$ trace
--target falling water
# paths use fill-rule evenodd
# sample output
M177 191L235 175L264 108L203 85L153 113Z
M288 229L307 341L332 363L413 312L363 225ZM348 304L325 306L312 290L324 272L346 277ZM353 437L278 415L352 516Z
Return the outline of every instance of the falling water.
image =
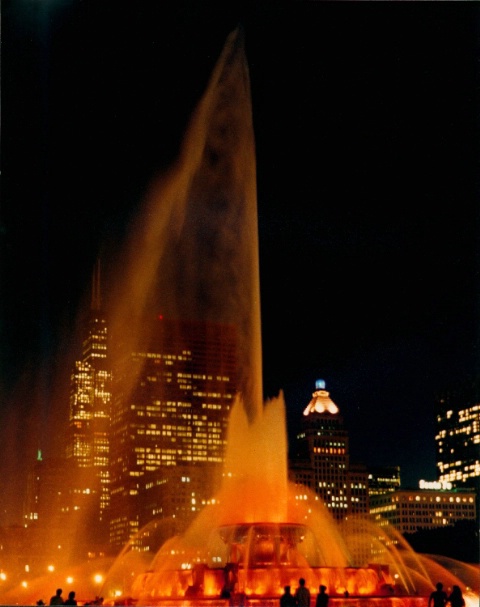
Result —
M364 527L360 538L355 527L343 537L324 505L306 490L301 492L288 482L285 407L282 394L264 405L262 397L262 377L255 153L249 80L242 33L238 30L230 34L205 93L191 119L178 162L153 185L136 225L132 226L130 245L120 260L117 291L111 299L116 303L110 313L113 337L117 342L121 336L126 351L135 351L138 344L145 342L144 326L153 309L171 317L224 322L238 327L239 365L239 396L231 414L222 486L184 534L167 541L156 554L139 553L126 547L115 561L101 593L110 597L119 585L123 594L132 595L138 604L202 604L202 599L225 604L219 595L229 565L236 565L238 587L265 606L267 597L276 602L284 584L294 585L301 575L314 590L322 582L344 605L426 605L415 593L433 587L426 559L421 559L404 545L393 551L391 537L382 541L378 530ZM411 593L410 598L385 596L384 588L392 581L387 567L398 572L404 594ZM361 544L373 546L377 559L355 564L352 556ZM160 522L154 520L141 532L149 535ZM130 377L124 391L135 385L137 377ZM192 602L187 599L189 592L198 593ZM343 591L357 596L344 599ZM440 565L435 564L435 575L440 575ZM456 576L447 579L463 585ZM370 600L374 594L380 602Z
M230 35L187 130L178 163L155 183L132 235L129 253L122 262L122 275L112 333L123 336L130 351L135 350L135 344L146 339L141 330L151 309L161 310L166 316L226 322L238 328L240 395L231 413L222 486L182 536L169 539L152 558L144 573L131 565L132 552L125 548L103 590L113 590L113 579L129 570L129 582L122 592L133 595L138 604L161 604L168 599L183 604L191 592L196 596L192 604L199 604L200 599L217 600L229 566L238 564L238 588L261 601L268 597L278 597L284 584L294 584L302 575L313 588L324 582L332 595L343 596L344 590L361 597L385 595L393 580L382 564L353 567L351 538L342 538L326 507L306 490L302 496L288 480L284 395L263 404L262 381L255 152L249 79L242 32L238 29ZM403 565L400 552L385 552L386 541L378 551L399 574L404 592L414 593L412 574ZM143 532L149 534L157 523L153 522ZM406 605L416 604L414 595ZM376 530L367 542L378 535ZM426 571L420 566L422 579Z
M145 338L141 329L149 324L144 320L156 310L169 317L220 322L235 325L237 332L239 386L250 421L261 411L263 399L260 324L260 303L255 151L249 79L242 32L237 30L230 35L214 70L206 91L190 121L178 161L173 168L153 185L137 224L131 231L130 248L116 275L122 277L113 313L112 334L114 340L121 336L128 351L135 351L135 345Z

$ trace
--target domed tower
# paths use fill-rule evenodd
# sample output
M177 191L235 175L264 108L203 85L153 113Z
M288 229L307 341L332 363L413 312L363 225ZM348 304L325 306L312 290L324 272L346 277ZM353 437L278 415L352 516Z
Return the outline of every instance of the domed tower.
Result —
M319 378L315 384L315 390L310 401L304 410L301 429L296 438L296 457L291 463L291 475L296 483L306 485L322 499L336 520L342 520L349 514L366 513L368 509L368 475L365 467L357 465L351 467L349 451L349 436L339 409L326 389L325 381Z

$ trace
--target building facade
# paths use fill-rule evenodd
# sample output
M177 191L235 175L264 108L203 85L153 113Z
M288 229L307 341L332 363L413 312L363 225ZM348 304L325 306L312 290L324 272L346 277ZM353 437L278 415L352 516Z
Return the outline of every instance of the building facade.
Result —
M402 534L415 532L421 529L432 529L452 525L461 520L476 520L476 513L475 492L467 489L448 489L449 485L441 482L436 482L428 484L439 488L411 490L396 490L392 492L370 496L370 509L375 522L381 526L388 523L392 525Z
M368 486L369 496L379 495L392 492L400 489L401 485L400 466L369 466L368 471Z
M332 400L323 380L317 380L316 389L303 415L301 432L297 435L296 452L290 464L290 477L295 483L306 486L322 499L334 518L339 522L351 515L365 515L369 512L368 493L368 473L366 467L360 464L352 465L350 461L349 446L349 437L337 406Z
M91 545L108 541L108 520L106 515L109 505L110 496L109 477L109 456L112 373L109 352L109 341L107 321L101 305L100 288L100 273L98 263L93 276L91 306L83 323L81 357L76 361L70 377L70 396L66 451L67 464L71 474L70 495L67 506L73 512L83 511L95 540Z
M177 531L186 525L212 491L212 478L219 474L224 460L228 419L237 389L236 337L234 327L218 323L158 319L153 322L144 347L121 358L121 363L114 373L115 383L111 433L111 467L110 544L118 549L129 541L144 542L138 534L144 526L156 518L173 520ZM124 385L130 385L131 389L125 391Z
M480 399L459 394L442 397L436 404L436 433L435 437L436 449L436 461L439 481L451 482L454 487L474 487L478 493L480 486Z
M54 563L58 566L70 563L74 557L81 553L83 557L87 548L86 543L78 542L77 531L80 513L80 509L75 510L71 508L72 500L72 482L75 476L64 457L51 457L43 458L41 450L38 450L36 458L28 477L27 500L27 506L24 520L28 538L30 555L27 561L30 565L32 574L39 575L45 570L46 563Z

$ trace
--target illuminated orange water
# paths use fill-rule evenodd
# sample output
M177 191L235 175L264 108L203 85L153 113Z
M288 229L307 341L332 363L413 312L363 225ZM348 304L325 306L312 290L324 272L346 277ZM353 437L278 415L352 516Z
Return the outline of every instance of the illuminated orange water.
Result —
M248 71L241 37L237 31L230 37L186 133L180 161L154 185L136 225L132 226L130 248L121 256L115 306L110 312L113 336L122 336L126 350L134 351L153 308L173 317L221 320L239 327L240 395L231 413L222 486L182 536L169 539L156 554L142 553L126 547L113 564L96 563L107 580L99 586L92 585L93 563L74 575L78 599L101 595L112 605L116 596L133 597L138 605L225 605L230 601L220 595L229 582L238 603L246 594L251 604L277 604L284 585L297 586L299 577L304 577L314 596L320 583L326 585L333 602L346 607L423 607L437 579L462 586L469 607L478 604L478 568L455 562L450 567L414 553L399 535L364 521L351 521L340 530L323 504L314 495L288 482L285 406L282 394L264 405L262 395L262 381L255 155ZM17 587L6 600L31 604L50 595L57 585L65 587L63 572L39 581L24 591ZM141 532L147 534L162 522L154 521ZM124 390L135 384L136 377L129 378Z
M228 39L211 77L208 87L193 114L185 134L179 159L169 172L160 176L153 184L135 223L130 230L130 242L121 256L118 270L114 273L118 278L110 314L112 339L121 337L126 352L137 351L136 343L145 343L145 319L152 319L159 310L165 317L223 322L237 327L239 387L251 420L261 408L263 396L260 321L260 302L255 150L249 78L242 37L239 32L234 32ZM128 380L132 386L137 378L132 376ZM126 383L123 388L126 393L130 386Z
M479 569L459 562L442 563L414 552L399 533L389 527L381 528L367 520L353 521L340 529L324 505L313 495L287 481L287 451L284 401L282 395L267 403L254 422L249 422L244 408L239 401L233 409L222 487L185 533L166 542L143 571L131 577L128 586L122 588L125 594L134 597L137 605L180 605L225 604L229 601L220 597L227 581L232 581L232 602L246 596L251 604L276 604L286 584L295 589L301 576L315 594L320 584L325 585L333 601L341 601L342 605L381 607L424 607L436 581L441 579L447 588L456 583L463 589L469 607L478 601ZM103 590L110 596L119 579L118 571L130 570L127 550L124 563L119 558L115 583L107 582ZM360 563L354 554L361 554L364 561Z
M219 598L226 576L230 570L235 579L235 592L255 596L279 596L287 583L294 587L302 575L314 588L324 582L332 593L343 594L346 590L354 594L381 594L381 587L392 582L387 572L379 576L373 568L358 570L350 567L348 551L327 509L311 495L300 494L287 480L287 451L284 402L281 396L268 402L253 422L249 422L245 409L240 401L235 404L230 422L230 429L222 487L209 505L205 507L184 535L167 542L153 559L149 573L138 578L132 588L132 594L138 597L141 605L167 597L176 599L195 592L198 597Z
M194 316L207 313L235 323L239 327L242 341L240 398L231 413L222 486L183 536L170 539L152 559L147 572L140 573L124 591L144 605L169 601L199 603L202 599L218 600L225 585L233 577L235 594L261 599L278 598L285 584L295 587L301 575L314 590L323 582L331 596L355 595L364 597L396 594L413 595L417 592L428 593L436 580L429 580L427 571L411 550L400 549L391 536L379 538L379 531L356 525L343 536L323 504L314 496L288 483L285 407L282 394L264 405L261 387L261 356L255 170L255 155L248 73L242 40L235 31L227 41L210 83L187 132L180 162L152 197L150 218L159 215L155 205L160 201L172 206L160 227L186 238L174 251L179 255L182 269L192 264L186 280L179 280L179 263L166 262L168 284L176 284L175 307L184 295ZM156 246L162 233L153 225L148 239ZM407 551L416 563L412 571L402 557ZM359 544L366 560L355 563L352 554L359 553ZM413 570L419 572L423 583L416 588ZM208 262L197 272L198 261L204 254ZM202 240L206 235L215 240L205 245ZM147 266L152 252L147 252Z

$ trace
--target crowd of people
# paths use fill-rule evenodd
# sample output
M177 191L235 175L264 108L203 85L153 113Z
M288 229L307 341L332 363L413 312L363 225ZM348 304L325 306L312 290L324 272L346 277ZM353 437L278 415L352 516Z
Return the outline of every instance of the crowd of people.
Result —
M294 595L291 591L291 586L288 585L284 587L284 592L280 598L280 607L310 607L311 601L311 593L307 586L304 578L300 578L298 587L296 589ZM315 607L328 607L329 596L326 592L327 588L323 585L319 585L319 590L315 603Z
M57 588L55 595L50 598L49 605L78 605L75 597L76 595L75 591L70 591L66 600L64 600L62 595L63 591L61 588ZM43 600L39 600L35 605L40 606L46 605Z
M77 605L76 595L76 591L70 591L66 600L64 600L63 596L63 592L62 588L57 588L55 594L50 598L49 605ZM103 605L103 597L96 597L94 601L82 603L80 604L87 605ZM41 599L36 602L36 606L43 606L47 604Z
M428 602L428 607L447 607L448 603L452 607L465 607L465 601L462 594L461 588L457 585L453 585L452 590L450 594L444 591L442 582L436 583L436 590L431 593ZM306 585L305 579L300 578L298 586L293 594L289 585L284 587L284 592L280 599L280 607L311 607L311 595L310 591ZM315 607L328 607L329 600L329 596L326 591L327 589L325 585L320 585L319 589L315 602ZM348 598L348 591L344 594Z
M449 602L452 607L465 607L465 601L462 594L461 588L457 585L453 585L452 591L449 596L443 588L443 584L439 581L436 585L436 590L431 593L428 602L428 607L445 607Z
M445 591L441 582L438 582L434 591L430 594L428 602L428 607L447 607L448 603L452 607L465 607L465 601L462 594L461 588L457 585L453 585L450 595ZM311 607L311 594L304 578L300 578L298 586L293 594L290 585L284 586L284 592L280 598L280 607ZM62 589L58 588L50 600L49 605L77 605L76 596L75 591L70 591L66 600L63 599L62 593ZM315 600L315 607L328 607L329 600L329 596L326 591L327 587L320 584L318 593ZM102 605L103 599L98 602L97 599L90 604ZM44 601L38 600L37 605L45 605Z

